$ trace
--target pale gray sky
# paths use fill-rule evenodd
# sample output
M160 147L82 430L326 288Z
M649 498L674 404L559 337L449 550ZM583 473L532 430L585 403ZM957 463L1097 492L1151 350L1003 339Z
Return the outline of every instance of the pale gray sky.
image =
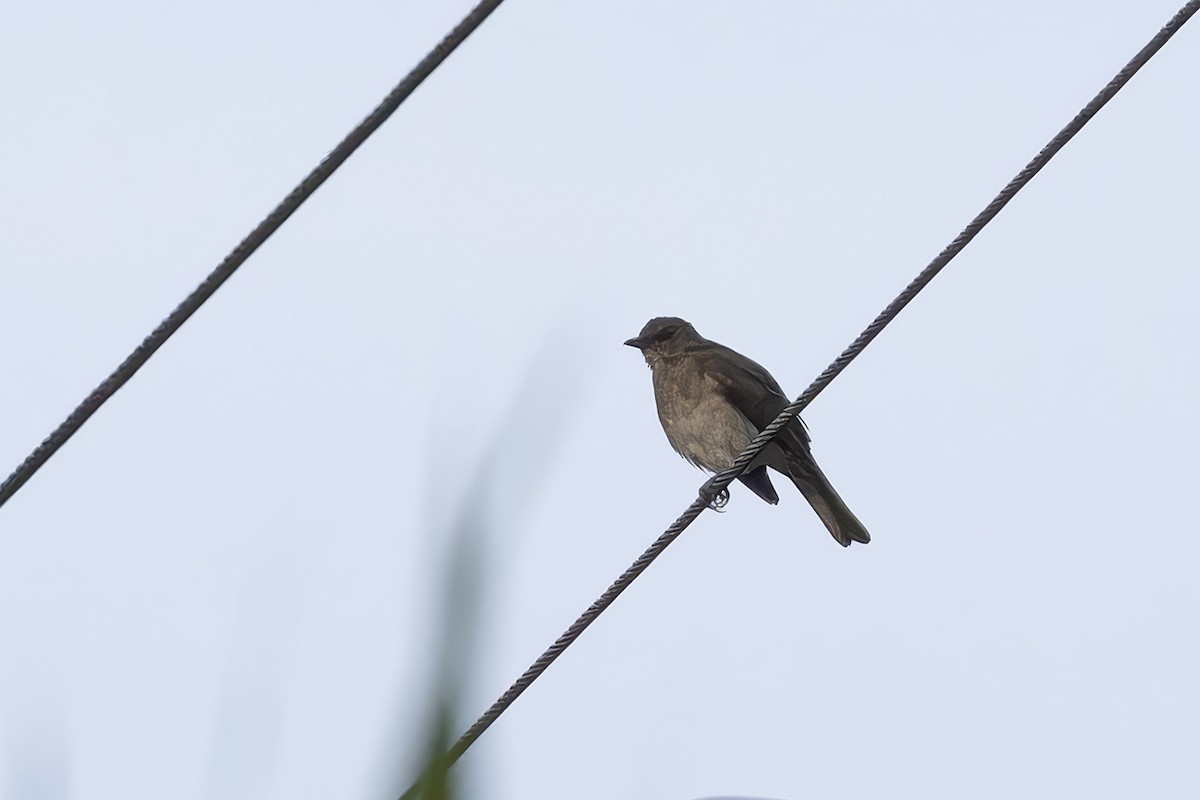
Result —
M481 644L464 710L469 723L687 506L704 477L672 453L655 418L648 370L623 342L651 316L673 314L764 364L795 396L1168 19L1182 0L854 3L509 2L0 513L0 798L393 798L409 778L428 690L445 527L490 443L499 441ZM842 550L795 492L771 508L738 486L725 515L705 514L472 749L460 766L477 798L836 798L1187 797L1200 785L1196 629L1197 346L1200 22L1192 21L806 413L818 459L875 540ZM0 471L11 470L469 8L463 3L114 3L13 4L1 29L0 333L7 388L0 400ZM540 401L523 414L510 409L525 380Z

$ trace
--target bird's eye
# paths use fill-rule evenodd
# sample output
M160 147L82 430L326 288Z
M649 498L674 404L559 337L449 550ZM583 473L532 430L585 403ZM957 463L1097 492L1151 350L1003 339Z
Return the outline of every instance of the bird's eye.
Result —
M656 341L664 341L673 337L679 329L679 326L671 326L661 330L652 337Z

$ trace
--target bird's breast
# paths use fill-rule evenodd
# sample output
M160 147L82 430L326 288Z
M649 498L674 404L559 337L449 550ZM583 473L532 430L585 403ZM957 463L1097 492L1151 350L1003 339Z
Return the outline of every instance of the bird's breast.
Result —
M660 368L654 370L655 393L660 421L673 448L691 462L713 472L727 468L759 431L729 402L720 386L701 372L685 369Z

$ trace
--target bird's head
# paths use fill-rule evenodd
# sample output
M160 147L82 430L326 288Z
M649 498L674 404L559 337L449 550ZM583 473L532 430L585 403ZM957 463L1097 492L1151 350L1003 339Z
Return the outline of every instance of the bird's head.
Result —
M695 342L700 338L691 324L681 318L673 317L658 317L648 321L637 337L627 340L624 344L641 350L648 360L653 356L668 354Z

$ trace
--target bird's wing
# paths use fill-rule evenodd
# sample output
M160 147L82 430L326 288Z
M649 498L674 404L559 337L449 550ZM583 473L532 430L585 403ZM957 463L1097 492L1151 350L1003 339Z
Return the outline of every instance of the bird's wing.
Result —
M724 346L715 344L703 364L705 375L718 384L728 400L760 431L767 427L790 402L779 385L766 369L752 360ZM798 439L799 446L806 450L810 439L802 421L798 417L796 422L788 426L780 435L781 440Z
M740 475L738 479L758 496L768 503L774 505L779 502L779 497L772 484L765 465L747 471Z

